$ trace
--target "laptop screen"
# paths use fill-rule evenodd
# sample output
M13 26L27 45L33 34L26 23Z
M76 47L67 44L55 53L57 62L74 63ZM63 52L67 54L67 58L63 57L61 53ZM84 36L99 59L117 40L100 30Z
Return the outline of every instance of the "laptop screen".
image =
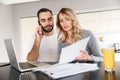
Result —
M8 55L11 65L17 69L19 69L18 64L17 56L16 56L13 43L12 40L13 39L6 39L4 40L5 44L5 45Z

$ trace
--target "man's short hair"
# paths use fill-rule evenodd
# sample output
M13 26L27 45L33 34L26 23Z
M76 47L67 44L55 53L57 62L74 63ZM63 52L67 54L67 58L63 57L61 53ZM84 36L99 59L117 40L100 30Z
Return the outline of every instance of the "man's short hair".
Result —
M46 8L42 8L37 12L37 16L39 20L39 14L42 12L47 12L47 11L51 13L52 16L52 11L50 9Z

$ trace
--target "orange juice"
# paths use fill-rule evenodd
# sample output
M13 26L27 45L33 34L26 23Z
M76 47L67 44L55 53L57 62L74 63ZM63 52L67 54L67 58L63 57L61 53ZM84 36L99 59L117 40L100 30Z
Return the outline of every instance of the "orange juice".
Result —
M115 63L114 59L115 61L114 56L115 54L114 49L108 49L110 48L106 49L103 49L104 62L104 65L105 69L109 70L114 69L115 65Z
M113 72L109 72L105 71L105 80L116 80L116 76L114 70Z

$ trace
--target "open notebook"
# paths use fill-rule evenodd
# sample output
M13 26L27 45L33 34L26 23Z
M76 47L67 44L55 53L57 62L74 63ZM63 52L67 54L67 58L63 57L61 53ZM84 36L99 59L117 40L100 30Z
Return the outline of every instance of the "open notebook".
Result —
M92 64L88 63L90 64L86 63L68 63L74 60L72 59L76 58L74 57L77 56L81 53L79 52L81 49L85 49L88 42L90 38L89 36L88 38L86 38L82 40L81 41L69 46L65 48L63 53L60 57L60 60L58 64L50 65L51 66L40 67L39 69L39 67L31 69L34 71L40 71L44 73L45 74L46 74L54 79L56 79L64 77L73 75L84 72L88 71L95 70L99 69L96 63L95 65L94 63ZM73 52L72 50L73 53L74 53L75 50L73 50L74 49L76 49L77 52L75 53L77 54L73 54L71 53L71 55L67 53L65 55L65 52L70 52L67 50L71 49L72 48Z

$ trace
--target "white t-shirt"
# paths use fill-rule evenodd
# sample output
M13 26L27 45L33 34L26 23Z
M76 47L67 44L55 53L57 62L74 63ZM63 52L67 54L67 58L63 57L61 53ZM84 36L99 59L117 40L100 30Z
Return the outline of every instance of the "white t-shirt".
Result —
M54 62L58 61L58 46L57 33L58 32L54 31L54 34L50 36L43 36L42 40L41 41L39 52L39 56L38 61L43 62ZM33 34L32 39L30 42L30 47L29 50L30 48L29 52L32 48L34 43L35 38L35 34L34 36Z

